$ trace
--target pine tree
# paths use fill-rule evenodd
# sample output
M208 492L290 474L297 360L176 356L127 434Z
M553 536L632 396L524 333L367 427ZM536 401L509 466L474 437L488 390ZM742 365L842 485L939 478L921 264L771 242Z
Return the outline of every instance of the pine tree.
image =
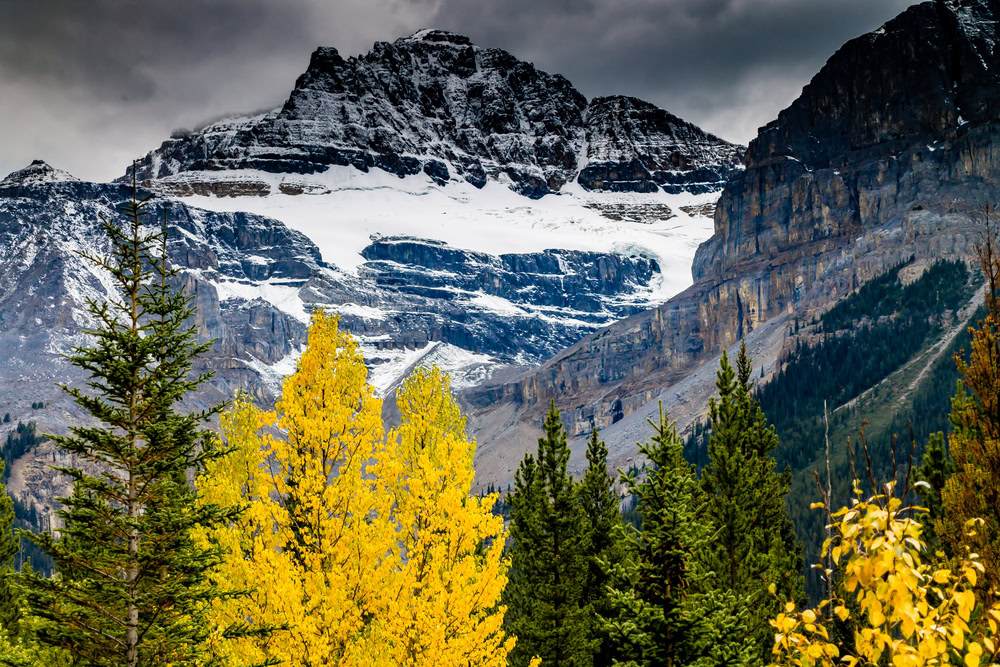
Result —
M538 514L541 502L540 487L535 480L537 468L534 456L528 452L515 472L513 488L508 494L507 501L510 513L509 536L511 545L508 553L511 565L508 584L505 589L503 599L508 608L505 621L509 634L517 637L517 643L510 656L510 665L519 667L528 664L533 656L527 647L540 643L542 636L534 622L537 617L536 599L532 590L534 578L538 578L536 547L541 537L538 522Z
M668 422L661 406L659 422L649 422L655 430L650 442L638 444L640 452L651 463L643 477L635 467L622 476L628 493L635 498L642 517L642 531L630 526L626 528L626 556L615 570L611 593L612 612L602 618L619 663L639 667L667 666L678 667L694 664L704 653L704 617L696 591L703 577L696 554L707 547L712 533L711 526L703 520L704 498L691 466L683 459L683 445L673 424Z
M612 610L612 604L607 587L610 582L610 574L618 565L623 557L622 544L623 528L618 495L615 491L613 478L608 474L607 465L608 448L599 438L595 428L588 442L586 454L588 465L578 491L585 518L588 569L588 573L584 596L595 616L608 616ZM598 647L594 659L595 665L611 665L614 649L605 629L598 623L593 623L592 635Z
M234 513L215 505L197 505L193 489L186 483L186 473L219 455L216 437L204 427L217 409L181 414L177 405L208 378L208 374L192 374L192 361L211 344L197 342L191 300L170 286L174 272L166 262L166 212L161 231L147 229L147 200L138 201L134 186L132 198L122 208L128 223L122 228L104 218L101 223L112 244L110 256L83 255L111 277L117 293L106 303L88 299L87 307L96 324L90 346L76 348L69 361L91 375L86 388L61 386L93 418L93 425L71 427L68 436L49 436L63 450L101 470L96 476L81 467L57 468L73 480L73 495L62 499L60 533L35 535L31 538L52 557L59 576L50 579L33 572L24 578L29 611L38 618L37 636L41 643L64 649L88 665L191 665L203 656L203 643L211 631L205 620L205 605L224 593L207 581L207 572L218 562L218 551L193 544L193 529L219 523Z
M946 544L955 558L965 558L967 548L980 555L986 573L978 582L977 593L982 601L991 589L1000 587L1000 486L997 482L1000 477L1000 290L1000 244L997 237L998 231L989 203L983 208L984 240L976 249L986 281L987 317L970 330L972 341L968 363L958 353L954 358L963 379L953 400L950 418L953 430L949 438L949 448L956 470L945 483L941 495L944 508L942 519L935 524L935 532ZM985 523L975 531L969 531L967 524L971 519L982 519Z
M526 455L515 476L515 489L511 496L511 572L504 598L509 607L508 633L518 638L510 657L512 667L526 666L537 655L544 664L563 665L574 667L590 665L593 660L594 642L590 637L590 610L585 597L588 569L585 521L574 483L566 470L570 454L565 431L553 402L544 423L544 436L538 440L537 456Z
M759 661L765 661L771 646L771 632L768 623L780 606L778 599L800 600L804 599L801 547L796 543L784 500L790 485L790 473L778 474L771 454L779 442L752 392L752 366L742 343L735 373L724 351L717 376L718 400L712 398L709 408L712 431L708 445L709 464L702 473L702 485L707 498L707 513L717 531L713 547L705 550L708 568L717 574L717 585L738 597L750 612L749 627ZM777 588L778 597L768 594L771 583Z
M942 492L947 480L955 470L954 463L948 454L944 434L940 431L930 436L919 467L914 472L914 481L926 483L922 485L918 485L916 489L920 496L922 506L928 510L919 517L924 528L923 537L930 555L946 547L939 538L935 530L935 523L942 519L944 511Z
M17 634L21 613L20 596L16 593L14 573L14 557L18 550L19 538L14 535L13 524L15 520L13 502L7 493L5 485L0 482L0 635L13 636ZM0 479L2 479L5 467L0 459Z

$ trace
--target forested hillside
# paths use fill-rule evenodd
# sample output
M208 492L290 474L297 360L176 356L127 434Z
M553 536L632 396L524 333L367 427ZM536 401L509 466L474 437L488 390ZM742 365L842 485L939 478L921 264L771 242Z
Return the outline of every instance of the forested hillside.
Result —
M985 316L983 310L969 310L982 286L982 274L959 261L938 261L925 268L917 279L905 284L901 275L912 266L912 259L868 282L812 322L794 322L789 352L774 377L760 383L756 391L763 410L773 424L780 443L774 455L780 467L788 467L794 475L787 506L806 549L807 562L817 562L825 520L808 506L821 497L813 473L819 473L826 487L826 441L830 442L831 484L835 498L847 500L852 479L849 446L859 462L865 460L861 445L862 429L877 475L891 476L894 439L898 468L904 468L913 442L915 462L919 462L930 433L949 430L948 415L959 374L952 356L970 345L966 326ZM698 466L705 466L711 427L709 421L695 424L685 443L685 455ZM814 596L822 592L817 572L808 571L809 592Z

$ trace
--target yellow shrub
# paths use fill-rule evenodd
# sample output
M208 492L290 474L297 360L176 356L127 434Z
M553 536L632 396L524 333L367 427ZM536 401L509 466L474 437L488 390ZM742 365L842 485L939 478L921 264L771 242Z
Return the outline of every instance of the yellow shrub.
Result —
M774 664L808 667L823 665L919 667L926 665L964 665L968 667L997 664L1000 641L996 636L1000 610L994 591L990 608L977 607L974 589L984 569L977 554L969 552L958 570L935 569L926 562L921 524L914 519L914 508L904 508L900 499L893 496L891 483L884 493L865 500L856 482L852 506L833 513L833 537L824 543L823 556L829 555L838 567L846 594L853 598L861 614L854 618L844 599L825 600L814 610L797 611L792 603L770 623L775 629ZM829 621L822 616L830 610L843 621L853 620L855 628L853 640L840 648L830 640ZM967 529L972 532L982 523L979 519L967 523Z

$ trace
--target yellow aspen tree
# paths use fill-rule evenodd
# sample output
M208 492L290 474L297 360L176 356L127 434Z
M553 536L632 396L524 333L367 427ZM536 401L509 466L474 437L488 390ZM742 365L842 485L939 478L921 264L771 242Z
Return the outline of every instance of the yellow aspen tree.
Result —
M378 664L377 656L366 653L380 621L370 610L383 607L384 584L392 568L397 536L390 517L392 496L379 488L379 467L384 445L380 400L367 382L367 372L358 345L348 333L339 329L337 319L320 312L313 317L305 350L294 373L284 380L282 395L273 414L262 414L245 401L237 401L222 425L233 452L199 480L199 488L209 503L217 496L240 495L250 506L243 524L232 527L236 535L208 535L228 548L228 559L216 575L235 580L256 591L249 606L239 598L217 604L220 627L227 618L287 626L268 642L216 639L221 651L236 665L257 664L262 659L276 658L289 665ZM272 437L262 431L272 426L279 435Z
M491 513L496 494L481 498L472 496L474 442L465 433L466 422L450 390L448 376L436 368L419 368L404 383L396 395L401 422L388 436L389 457L383 469L394 506L393 518L398 527L397 567L387 587L391 592L379 617L385 664L444 667L475 666L504 667L515 640L506 636L503 627L505 608L499 603L507 578L508 563L503 554L505 536L502 518Z
M840 569L844 590L853 600L853 606L836 596L821 602L817 609L796 610L793 602L771 622L776 631L773 653L775 665L810 667L822 665L917 667L932 665L952 665L970 667L999 664L1000 646L997 636L1000 606L993 595L988 608L978 604L974 590L985 569L977 554L968 552L957 569L935 569L927 563L921 525L913 516L924 508L904 508L901 500L893 495L893 484L886 485L886 493L866 499L856 481L852 506L833 513L833 537L824 542L823 557L829 556ZM829 621L821 613L829 605L840 621L851 621L855 627L853 641L841 647L830 641ZM981 520L972 519L965 528L972 533L982 525Z
M276 496L288 515L286 547L303 576L302 604L304 615L290 629L294 643L302 649L302 665L351 664L356 658L354 648L369 631L369 610L383 591L382 583L392 562L386 557L395 541L395 530L389 523L391 498L379 489L379 460L383 451L382 401L367 382L367 371L358 345L348 332L339 330L338 320L321 312L314 315L306 350L298 363L296 372L286 379L276 408L278 425L285 437L275 438L271 450Z
M213 583L225 583L231 588L250 592L245 597L215 601L210 616L214 625L209 647L212 655L230 667L247 667L276 661L288 652L288 635L283 629L261 638L255 637L251 631L244 637L231 638L224 635L225 629L239 623L253 623L255 627L282 627L301 616L301 607L291 607L301 596L301 570L295 567L284 543L288 518L284 508L271 496L274 486L263 452L271 449L271 436L265 431L274 426L275 414L259 410L247 395L240 394L219 420L230 453L209 463L197 481L200 502L217 503L225 501L245 509L232 525L199 534L202 541L220 548L226 556L213 573Z

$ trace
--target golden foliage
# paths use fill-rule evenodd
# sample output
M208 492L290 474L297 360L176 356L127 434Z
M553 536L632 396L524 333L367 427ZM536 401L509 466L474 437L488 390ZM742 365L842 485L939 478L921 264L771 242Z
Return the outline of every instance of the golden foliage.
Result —
M1000 606L995 603L987 610L977 605L974 589L984 569L977 554L970 552L957 569L935 569L926 562L920 524L912 518L914 508L903 508L901 499L892 496L892 485L887 485L887 493L864 500L856 482L853 503L833 514L833 537L824 543L823 554L840 567L844 589L854 604L838 598L823 601L816 610L797 611L792 603L770 623L775 629L774 664L808 667L823 665L918 667L928 665L964 665L968 667L997 664L998 649L997 624L1000 620ZM853 621L855 628L853 642L842 648L831 642L829 622L821 616L828 605L841 621ZM971 533L982 522L974 520L967 526Z
M964 381L964 386L952 401L952 419L956 429L949 435L949 449L956 467L955 473L948 478L941 492L945 515L936 523L936 529L953 553L961 553L968 547L979 553L985 568L985 574L979 588L980 597L988 593L989 588L1000 585L1000 487L997 481L1000 477L1000 320L1000 314L991 313L971 332L972 338L969 364L957 355L956 362ZM987 525L971 537L965 529L966 522L973 517L983 518ZM965 394L964 387L972 391L971 395Z
M503 520L491 512L496 495L481 499L471 496L474 444L465 436L465 421L450 391L448 377L437 368L419 369L406 381L396 396L402 424L390 433L386 475L394 507L394 520L399 528L397 567L387 587L393 592L380 616L385 621L380 625L390 664L457 666L461 665L504 666L515 641L503 635L504 607L499 605L508 565L503 555Z
M227 556L216 574L218 581L252 591L249 596L216 603L213 611L218 630L212 646L227 665L246 666L277 658L287 665L504 665L514 640L505 636L502 627L504 608L498 604L506 578L503 521L490 512L495 498L471 498L473 444L465 435L465 421L449 389L447 377L436 369L417 371L397 393L401 424L386 437L382 421L382 403L368 383L365 365L355 340L333 318L318 312L310 326L308 344L294 374L286 378L275 413L263 412L242 396L223 417L222 429L232 453L210 465L197 484L204 501L245 505L246 511L232 527L201 536L218 544ZM220 630L235 622L286 627L267 638L225 638Z

